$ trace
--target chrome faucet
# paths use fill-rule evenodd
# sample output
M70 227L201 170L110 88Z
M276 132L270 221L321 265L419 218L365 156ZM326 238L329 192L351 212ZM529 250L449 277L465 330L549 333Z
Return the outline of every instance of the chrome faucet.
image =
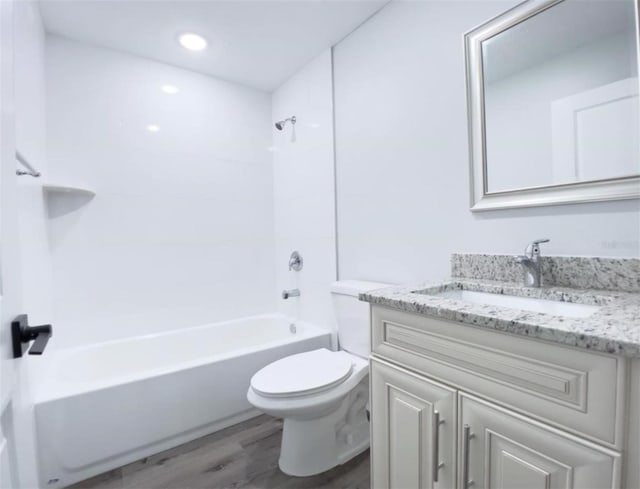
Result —
M284 300L288 299L292 297L299 297L300 295L300 290L298 289L292 289L290 290L284 290L282 293L282 297Z
M524 251L524 255L516 256L516 262L520 263L523 267L524 277L524 287L541 287L542 265L540 255L540 244L549 242L549 239L538 239L540 240L535 240L528 244Z

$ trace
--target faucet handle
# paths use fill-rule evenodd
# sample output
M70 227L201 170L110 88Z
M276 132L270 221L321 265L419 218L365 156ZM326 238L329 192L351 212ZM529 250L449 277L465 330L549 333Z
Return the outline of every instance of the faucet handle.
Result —
M299 252L294 250L291 254L288 265L289 271L293 270L298 271L302 270L303 266L303 259Z
M529 243L525 249L525 255L531 258L537 255L539 255L540 251L539 244L546 243L550 241L550 239L544 238L542 239L538 239L533 241Z

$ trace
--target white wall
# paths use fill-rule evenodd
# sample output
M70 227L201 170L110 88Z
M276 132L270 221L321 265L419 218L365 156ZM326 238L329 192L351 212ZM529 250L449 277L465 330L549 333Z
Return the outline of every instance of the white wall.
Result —
M291 126L287 125L282 132L273 127L274 157L274 206L275 210L277 299L281 313L333 329L334 322L329 286L336 279L333 134L331 53L327 49L274 92L272 102L272 117L274 121L296 115L296 142L291 142ZM296 249L303 255L304 267L300 272L288 271L289 255ZM302 296L283 301L280 297L282 289L300 288Z
M50 233L55 291L56 334L53 339L58 347L148 333L273 311L276 307L273 294L275 284L271 153L271 107L269 94L152 61L49 36L47 43L48 150L52 179L86 183L97 192L92 200L63 196L51 199ZM181 90L175 95L164 94L159 87L170 82ZM148 124L157 124L161 131L153 133L146 130Z
M337 173L338 238L339 274L341 278L356 278L395 282L409 282L443 278L449 275L449 256L453 252L520 253L528 241L547 236L553 240L542 249L545 254L620 256L639 256L640 221L638 201L615 202L474 213L469 212L469 188L463 33L516 4L508 1L430 2L397 1L390 4L334 48Z

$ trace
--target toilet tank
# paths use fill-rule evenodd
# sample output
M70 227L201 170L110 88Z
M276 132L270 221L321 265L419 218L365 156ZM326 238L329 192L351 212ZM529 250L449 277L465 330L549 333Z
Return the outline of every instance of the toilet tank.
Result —
M358 294L378 289L388 287L388 284L364 281L347 280L334 282L331 287L332 298L335 317L337 322L339 343L340 349L344 350L364 358L368 357L370 353L370 304L358 300Z

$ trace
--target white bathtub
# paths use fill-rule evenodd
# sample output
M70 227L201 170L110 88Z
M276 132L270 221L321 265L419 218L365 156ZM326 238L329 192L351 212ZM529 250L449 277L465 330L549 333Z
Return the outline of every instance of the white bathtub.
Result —
M52 352L41 367L35 366L36 386L34 393L40 476L43 487L62 487L202 436L259 414L245 399L251 376L268 363L290 354L331 346L331 333L305 323L296 323L296 334L290 332L290 321L278 315L264 315L215 324Z

